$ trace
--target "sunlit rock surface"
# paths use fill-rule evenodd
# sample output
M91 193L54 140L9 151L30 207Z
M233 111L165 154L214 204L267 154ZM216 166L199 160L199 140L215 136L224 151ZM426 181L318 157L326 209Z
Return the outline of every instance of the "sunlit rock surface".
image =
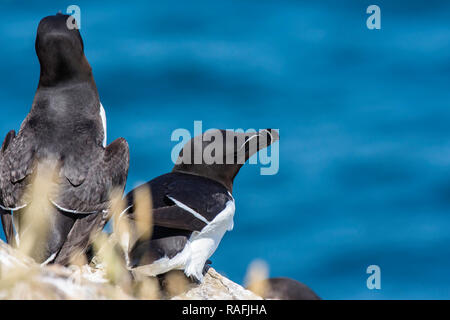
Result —
M180 295L174 297L171 299L207 300L260 300L261 298L250 291L224 277L218 273L212 268L210 268L205 276L202 285L195 285L186 292Z
M101 270L96 270L88 266L67 268L55 265L47 266L41 266L0 240L0 299L98 299L129 299L133 297L127 295L118 287L108 284L104 278Z

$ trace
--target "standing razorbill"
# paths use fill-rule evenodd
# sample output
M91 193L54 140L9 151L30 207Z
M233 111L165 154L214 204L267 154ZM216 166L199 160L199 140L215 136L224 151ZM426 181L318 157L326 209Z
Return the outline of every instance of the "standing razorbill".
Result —
M51 191L47 193L49 211L44 222L48 230L48 234L42 235L33 234L34 247L30 254L38 262L67 264L75 251L82 251L88 246L91 234L103 228L110 205L110 196L113 189L123 192L126 181L129 163L129 150L127 142L121 137L106 147L106 124L105 113L100 101L91 68L84 54L84 48L81 36L77 29L69 29L66 23L68 15L58 14L46 17L40 21L37 31L35 46L40 65L40 77L38 86L30 112L23 122L17 135L13 130L6 135L0 154L0 202L3 227L9 243L15 243L20 246L20 239L26 234L23 218L25 210L34 206L29 191L36 177L42 173L44 166L52 168Z
M215 251L225 232L233 229L233 218L235 211L235 203L232 195L233 181L242 166L253 154L280 139L278 133L270 128L253 133L235 133L231 131L219 130L209 131L190 140L183 148L171 173L162 175L137 188L150 188L153 204L153 223L154 227L151 239L140 238L137 234L128 238L139 239L134 243L129 243L128 257L129 267L141 274L153 276L177 269L183 270L187 276L197 281L202 281L205 264ZM214 163L202 157L197 163L193 163L196 154L203 154L218 139L222 141L221 148L215 149L215 154L221 161ZM133 195L136 189L127 194L128 207L126 213L133 227L135 218ZM192 161L188 163L181 163L187 155ZM136 228L131 227L132 232L136 232Z

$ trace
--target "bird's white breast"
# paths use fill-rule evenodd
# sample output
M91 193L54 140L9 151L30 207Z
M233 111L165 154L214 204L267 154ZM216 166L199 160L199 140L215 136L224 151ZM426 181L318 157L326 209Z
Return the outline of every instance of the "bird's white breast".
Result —
M235 211L235 205L234 200L230 200L226 204L225 208L210 222L199 232L193 232L190 238L186 244L183 250L174 257L170 259L167 257L162 258L149 265L137 267L134 271L151 276L155 276L175 269L179 269L183 270L187 276L193 276L201 281L203 278L203 269L206 262L214 253L226 231L231 231L233 228L233 219ZM175 199L172 199L176 205L184 209L185 205ZM198 213L189 208L191 210L185 210L197 217Z
M100 116L102 121L104 137L103 140L103 147L106 147L107 139L107 132L106 115L105 110L102 104L100 102Z
M206 226L199 232L194 232L189 239L190 243L190 251L189 258L184 269L187 276L195 276L197 279L202 280L203 276L202 272L206 261L213 255L225 233L228 230L232 230L233 226L233 219L235 211L235 205L233 200L227 201L227 203L225 208Z

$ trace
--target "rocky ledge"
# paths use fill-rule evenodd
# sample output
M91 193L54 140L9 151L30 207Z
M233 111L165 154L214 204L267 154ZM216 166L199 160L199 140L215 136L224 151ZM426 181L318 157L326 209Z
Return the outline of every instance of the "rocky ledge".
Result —
M108 278L107 273L102 265L91 264L87 265L64 267L56 265L41 266L0 240L0 299L75 299L79 300L87 299L91 300L100 299L174 299L207 300L221 299L230 300L257 300L261 298L216 272L213 268L209 269L202 284L194 284L187 281L185 277L179 274L173 277L169 287L174 288L171 295L161 294L158 280L143 279L129 282L125 285L111 282Z

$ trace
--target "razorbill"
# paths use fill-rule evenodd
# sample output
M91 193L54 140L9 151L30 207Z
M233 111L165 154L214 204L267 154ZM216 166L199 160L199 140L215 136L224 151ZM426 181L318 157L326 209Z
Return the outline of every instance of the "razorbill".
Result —
M35 245L30 255L38 262L67 264L75 251L82 251L88 246L91 234L103 228L110 205L110 196L113 190L123 191L126 181L129 163L129 150L127 142L121 137L106 147L106 119L90 66L84 54L84 45L78 29L68 29L66 22L69 16L58 14L43 18L39 23L35 44L35 48L40 65L40 78L30 112L22 123L18 134L13 130L6 135L0 154L0 202L2 223L9 243L15 243L20 246L20 240L26 232L22 218L26 208L34 208L28 191L42 171L43 166L53 168L50 190L47 195L49 212L45 221L49 235L33 235Z
M133 271L144 275L155 276L176 269L183 270L186 275L199 283L203 279L205 264L215 251L226 231L232 230L235 210L235 203L232 193L234 179L242 166L251 156L279 139L278 132L269 128L252 133L238 133L222 130L211 130L190 140L182 149L172 172L162 175L138 187L127 195L127 208L124 214L133 225L135 220L133 195L140 188L150 188L153 204L153 233L150 239L141 238L137 235L130 236L129 246L125 249L128 253L129 266ZM219 161L213 162L204 157L194 159L198 154L203 155L206 150L212 151L213 142L222 142L212 155L217 156ZM137 230L132 227L132 232Z
M309 287L302 283L296 280L290 278L282 277L276 278L270 278L266 280L262 280L267 287L264 291L262 298L270 300L320 300L321 298L313 291Z

